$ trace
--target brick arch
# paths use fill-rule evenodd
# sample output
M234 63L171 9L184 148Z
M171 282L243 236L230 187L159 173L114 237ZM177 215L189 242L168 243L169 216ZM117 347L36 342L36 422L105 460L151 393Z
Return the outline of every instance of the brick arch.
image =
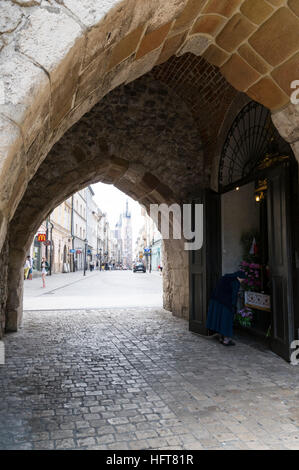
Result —
M1 4L8 22L0 28L0 65L1 95L5 97L0 116L1 154L1 178L0 233L2 246L9 221L13 215L29 181L55 142L86 112L106 94L117 86L134 80L174 55L179 56L188 52L201 56L216 66L231 85L276 112L285 106L290 106L276 116L275 122L297 151L298 145L298 111L290 103L290 81L297 79L299 31L299 12L296 0L154 0L148 3L141 0L109 0L104 2L96 0L77 2L70 0L54 0L48 5L40 0L32 2L17 2L9 0Z

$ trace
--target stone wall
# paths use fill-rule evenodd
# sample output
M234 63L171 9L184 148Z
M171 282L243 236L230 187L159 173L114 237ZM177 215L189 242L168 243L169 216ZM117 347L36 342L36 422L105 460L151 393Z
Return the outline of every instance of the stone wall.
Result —
M163 304L164 308L171 311L174 315L189 320L189 252L184 250L184 240L170 240L164 240L163 261Z
M65 197L84 185L100 180L113 184L147 205L152 202L179 201L187 192L196 194L199 186L207 183L215 143L224 115L217 114L217 110L227 109L237 90L262 103L274 113L273 120L279 131L292 146L299 160L298 104L290 104L291 82L298 79L299 13L297 0L116 0L0 0L0 250L4 243L9 227L16 227L16 254L9 257L13 260L11 285L20 285L23 252L38 221ZM155 78L174 90L173 109L183 109L186 122L178 136L190 135L187 152L175 139L176 133L169 128L165 140L162 127L155 143L161 150L156 161L151 159L145 130L139 118L139 134L132 134L130 141L120 139L117 131L112 146L102 137L95 141L91 134L86 144L68 148L68 158L60 168L61 154L58 146L40 173L43 163L53 146L67 131L108 94L120 85L132 82L161 64ZM185 294L176 295L176 287L186 280L177 281L181 266L185 265L185 256L179 247L179 256L170 263L167 286L173 310L184 312ZM118 103L114 108L119 114L109 129L118 130L117 124L127 116L126 104ZM12 291L10 299L15 324L20 307L21 291L17 302ZM30 222L28 232L21 234L22 210ZM172 161L164 161L167 140L173 143L170 152ZM221 101L214 84L226 89ZM46 187L50 199L41 200L41 189ZM203 57L196 66L190 54ZM120 133L123 137L127 131L121 122ZM144 137L145 141L141 154L137 153ZM184 60L184 54L189 54L183 75ZM58 179L65 185L57 190ZM195 127L198 132L196 151ZM139 137L139 147L133 144ZM185 132L196 121L196 126ZM98 150L97 156L93 150L96 146ZM81 126L87 124L84 117ZM187 73L189 80L184 82Z
M276 112L288 105L293 91L289 84L298 78L299 20L298 1L294 0L156 0L149 1L139 0L36 0L0 0L1 19L0 24L0 80L1 86L0 143L0 247L4 241L9 223L26 189L28 183L51 148L67 130L108 93L122 83L129 83L175 55L190 53L204 57L208 62L216 66L231 85ZM295 109L278 117L275 123L284 130L287 119L287 134L293 140L298 123L298 104ZM290 142L297 153L299 140ZM208 96L213 91L205 89Z
M8 284L7 280L8 272L9 252L8 247L8 241L7 239L0 254L0 339L2 338L5 330L6 303L8 294Z

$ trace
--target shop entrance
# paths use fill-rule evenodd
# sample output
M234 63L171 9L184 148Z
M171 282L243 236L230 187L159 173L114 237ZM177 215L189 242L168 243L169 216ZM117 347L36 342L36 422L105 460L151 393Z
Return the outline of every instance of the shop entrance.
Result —
M287 360L290 359L292 342L296 337L296 328L299 312L294 292L297 280L296 275L296 237L295 233L297 212L298 167L290 147L279 135L273 126L269 112L259 104L251 102L238 115L229 132L221 156L219 178L219 194L205 191L204 201L205 205L205 241L202 253L197 255L191 254L190 263L190 330L207 334L205 325L208 301L217 280L221 275L241 268L248 274L239 296L237 322L254 334L267 338L272 350Z

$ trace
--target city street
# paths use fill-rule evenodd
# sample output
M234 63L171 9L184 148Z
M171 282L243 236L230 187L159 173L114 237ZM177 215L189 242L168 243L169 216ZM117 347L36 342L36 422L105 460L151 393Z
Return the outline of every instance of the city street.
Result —
M46 277L46 289L42 288L42 281L40 277L35 278L31 281L28 280L24 282L24 310L32 310L69 309L115 307L162 307L162 277L156 272L150 273L134 273L131 271L97 271L91 272L87 271L84 278L82 270L74 273L65 273L55 274Z

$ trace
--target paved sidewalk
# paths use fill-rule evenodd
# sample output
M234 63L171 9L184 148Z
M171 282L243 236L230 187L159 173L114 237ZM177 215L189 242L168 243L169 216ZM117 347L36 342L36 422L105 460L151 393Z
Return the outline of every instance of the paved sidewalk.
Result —
M156 273L134 273L131 271L96 271L91 272L86 270L86 276L83 276L83 271L79 271L74 273L61 273L46 277L46 288L42 288L42 282L41 278L36 278L31 281L27 280L24 283L24 310L78 309L93 308L148 307L162 307L162 277Z
M20 331L5 337L7 364L0 367L0 449L299 449L299 367L292 366L269 351L262 351L239 341L234 348L225 348L213 339L205 339L189 332L187 323L162 310L161 309L119 309L25 312L24 326Z

